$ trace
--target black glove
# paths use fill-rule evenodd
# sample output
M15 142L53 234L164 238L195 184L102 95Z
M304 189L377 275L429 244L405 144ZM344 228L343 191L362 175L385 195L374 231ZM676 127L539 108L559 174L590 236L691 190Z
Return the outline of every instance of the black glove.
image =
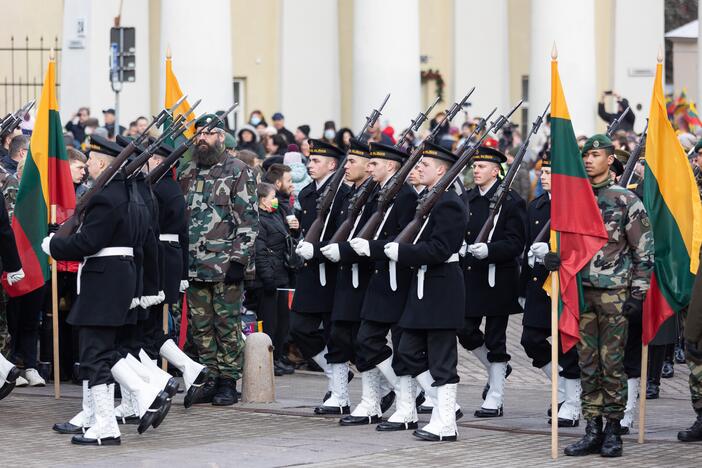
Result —
M48 233L50 234L55 233L59 230L60 226L59 224L55 223L51 223L49 224L48 225Z
M236 284L240 284L244 279L244 265L234 261L231 261L228 269L225 276L224 283L228 285Z
M556 271L559 269L561 261L560 262L560 257L557 253L553 252L549 252L544 256L543 263L545 268L549 271Z
M622 308L622 312L624 316L631 320L640 320L641 318L643 306L643 300L639 299L629 296L625 302Z

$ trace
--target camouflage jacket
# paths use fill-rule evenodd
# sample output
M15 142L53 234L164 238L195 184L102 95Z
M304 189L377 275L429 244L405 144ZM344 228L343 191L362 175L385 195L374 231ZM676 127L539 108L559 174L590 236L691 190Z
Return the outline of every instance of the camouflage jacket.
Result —
M1 166L0 167L0 190L4 197L4 202L11 222L18 192L18 186L19 184L17 178Z
M247 267L253 259L254 244L258 229L258 203L254 178L249 168L241 161L232 156L226 155L223 160L211 167L199 167L195 161L189 161L180 173L180 185L186 199L186 214L189 220L188 231L189 241L188 278L203 281L219 282L223 281L231 260Z
M649 287L650 277L653 270L654 260L653 238L648 217L642 202L630 191L615 184L611 181L593 187L609 239L607 243L595 254L589 264L581 271L582 285L605 289L631 288L630 295L642 300Z

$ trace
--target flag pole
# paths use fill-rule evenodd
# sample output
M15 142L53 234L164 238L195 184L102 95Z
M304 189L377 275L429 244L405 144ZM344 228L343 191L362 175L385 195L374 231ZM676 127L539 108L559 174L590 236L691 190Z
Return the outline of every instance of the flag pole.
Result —
M163 306L162 319L162 325L164 334L168 336L169 329L168 325L169 311L169 305L165 302ZM162 357L162 369L167 372L168 364L166 359Z
M642 344L641 363L640 388L639 390L640 410L639 417L638 440L638 444L643 444L645 436L646 403L646 390L647 384L648 362L648 344Z
M57 268L56 261L52 259L51 266L52 321L53 347L53 366L55 399L60 399L60 371L59 346L58 295ZM52 225L56 223L56 204L50 205L50 217Z
M551 458L555 460L558 458L558 377L559 373L558 360L559 333L558 330L558 306L559 290L558 271L551 272L551 370Z

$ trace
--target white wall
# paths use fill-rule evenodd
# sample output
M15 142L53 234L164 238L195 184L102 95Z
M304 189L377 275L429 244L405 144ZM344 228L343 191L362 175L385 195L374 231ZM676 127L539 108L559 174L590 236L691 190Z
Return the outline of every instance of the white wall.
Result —
M102 110L114 106L114 96L109 80L110 29L114 24L114 17L118 14L119 0L64 0L64 6L60 102L62 122L67 122L80 106L90 106L92 116L97 117L102 124ZM149 67L149 49L148 45L149 29L148 2L139 0L124 0L120 26L136 28L136 80L132 83L124 83L120 97L120 124L125 125L139 115L149 115L150 78ZM78 18L85 21L85 37L80 37L75 33ZM75 41L82 43L82 48L71 48Z
M280 92L281 100L280 110L286 118L286 126L293 129L300 124L310 124L310 136L317 138L321 135L323 121L334 120L340 129L340 84L338 22L338 7L337 0L281 0Z

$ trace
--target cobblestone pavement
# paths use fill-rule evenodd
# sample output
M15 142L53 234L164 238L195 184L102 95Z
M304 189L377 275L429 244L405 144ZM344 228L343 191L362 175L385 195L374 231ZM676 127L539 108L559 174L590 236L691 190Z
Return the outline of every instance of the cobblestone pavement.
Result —
M407 432L380 434L368 426L349 428L339 426L335 417L313 417L312 410L326 391L326 383L319 373L301 372L277 379L275 404L239 404L225 409L204 405L185 410L182 405L182 395L177 396L169 416L161 427L138 436L135 426L123 426L122 445L118 447L77 447L70 444L70 437L51 433L51 424L69 419L79 408L80 387L68 384L62 386L63 398L57 401L52 396L52 387L18 389L0 403L0 466L96 466L127 467L178 466L239 467L307 466L364 467L371 465L388 466L511 466L529 464L537 466L655 466L698 467L702 458L702 444L683 444L676 441L675 432L690 425L693 419L687 387L687 373L684 365L675 365L676 377L663 381L660 400L648 401L646 444L636 444L636 434L625 437L625 456L617 460L604 460L596 456L575 459L562 456L555 462L550 459L550 436L545 414L549 401L549 385L545 375L531 366L518 344L519 328L515 317L509 331L514 372L508 379L504 417L487 420L475 419L471 413L480 406L480 392L487 375L480 364L461 349L460 365L462 381L459 387L459 401L466 416L459 421L459 442L437 444L418 441ZM560 429L560 451L584 430L580 428ZM360 381L357 377L350 385L352 401L360 399Z

